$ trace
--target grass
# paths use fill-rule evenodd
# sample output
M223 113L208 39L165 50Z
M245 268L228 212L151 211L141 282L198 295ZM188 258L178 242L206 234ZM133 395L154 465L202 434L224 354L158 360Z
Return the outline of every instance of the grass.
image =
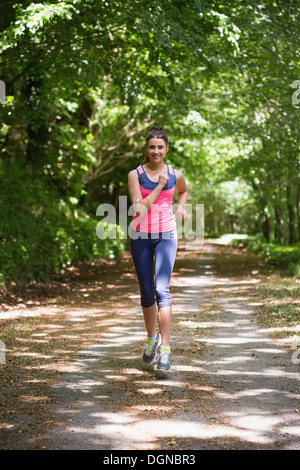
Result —
M267 243L262 240L255 237L246 237L241 239L239 238L235 239L233 238L231 242L234 246L246 247L254 253L259 254L265 258L269 262L274 265L287 269L293 276L300 276L300 243L296 243L292 245L286 246L281 245L276 243Z

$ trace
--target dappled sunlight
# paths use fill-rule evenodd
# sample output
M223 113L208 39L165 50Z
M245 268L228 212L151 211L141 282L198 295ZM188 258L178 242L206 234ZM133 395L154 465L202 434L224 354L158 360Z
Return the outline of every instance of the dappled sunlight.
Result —
M236 299L219 304L217 299L207 305L206 300L213 288L222 285L219 279L199 275L199 267L194 270L190 269L181 274L180 267L172 287L174 326L172 350L176 359L171 372L167 375L156 372L155 367L142 364L141 357L145 337L142 316L138 314L139 326L131 319L126 326L109 326L101 336L103 342L84 351L85 359L81 361L80 378L67 377L68 382L81 384L77 391L84 391L82 398L77 395L77 410L71 422L85 422L84 426L72 426L68 428L72 436L72 445L81 446L84 439L86 449L100 443L103 448L141 449L145 447L155 449L174 441L186 446L190 442L201 448L203 442L218 439L247 445L266 446L275 441L273 425L279 425L280 415L270 428L268 419L259 429L252 428L252 414L256 409L246 408L250 416L248 421L236 420L231 407L236 400L251 398L269 400L270 394L276 393L276 389L265 387L268 380L278 376L276 369L269 366L257 371L257 355L278 355L283 353L270 345L269 340L259 333L249 318L249 308L235 305ZM69 385L62 382L57 391L64 411L64 400L70 401L66 395ZM87 382L82 378L93 373L91 367L97 367L98 382ZM211 400L218 410L222 400L221 422L214 417ZM212 363L208 359L211 346L221 349ZM207 413L197 411L197 400L207 404ZM86 414L87 407L82 407L85 415L81 417L80 408L86 401L90 402L90 418ZM226 309L234 315L235 320L225 321ZM219 383L214 386L216 377L225 385L225 390L220 392ZM254 386L258 377L264 381L261 389ZM89 363L89 357L94 357L96 350L99 358L93 364ZM230 290L235 281L225 281L225 287ZM217 327L221 332L216 339L215 332ZM226 392L226 385L233 387L230 392ZM137 355L137 341L141 352ZM264 413L258 418L263 422ZM104 365L110 363L109 371ZM64 444L68 447L67 437ZM235 288L240 288L241 282ZM99 351L106 351L104 355Z
M210 328L213 326L217 326L218 324L218 322L198 322L194 321L182 320L183 321L178 321L178 324L188 328L195 329L205 329Z
M149 388L145 389L137 389L137 392L144 393L142 394L149 395L154 395L160 393L164 392L163 391L163 389L157 388Z
M297 406L299 383L298 371L281 348L271 342L264 328L256 325L252 312L252 306L247 303L247 289L256 289L256 276L253 282L228 276L223 278L214 272L214 253L210 248L186 253L180 251L171 285L173 308L172 351L173 358L172 369L168 374L157 371L155 365L148 366L141 361L146 337L136 277L124 275L118 279L118 288L106 289L105 279L93 289L90 282L76 290L75 286L70 287L68 299L49 304L49 309L33 307L30 311L36 315L24 317L28 308L18 309L19 320L13 318L7 328L8 348L7 380L4 384L5 394L13 393L19 404L18 415L8 412L2 431L8 435L13 432L18 436L21 448L24 442L32 442L28 446L51 449L182 449L221 448L254 449L276 447L280 435L282 448L292 448L299 432ZM47 413L48 427L34 421L41 412L43 416ZM111 272L107 285L114 285L115 272ZM30 441L30 431L34 427L38 437Z

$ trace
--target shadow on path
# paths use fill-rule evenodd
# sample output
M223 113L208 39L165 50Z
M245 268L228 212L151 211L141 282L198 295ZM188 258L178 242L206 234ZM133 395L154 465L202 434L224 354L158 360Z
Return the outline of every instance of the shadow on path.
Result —
M180 243L171 285L173 307L172 352L173 356L172 369L168 374L156 371L155 366L144 366L141 358L146 337L137 284L132 264L128 256L120 263L100 275L97 269L85 279L80 276L71 283L68 293L44 307L37 305L28 310L11 312L16 315L32 315L33 333L27 338L15 336L10 349L10 356L18 376L8 381L3 390L6 395L18 393L15 398L20 403L17 416L12 413L4 430L10 442L8 448L61 449L153 450L170 449L300 449L299 404L299 367L293 364L285 350L273 344L268 335L255 321L251 306L247 304L247 289L256 282L254 275L248 279L239 277L237 267L246 262L243 255L230 258L234 261L231 272L220 273L216 268L224 251L220 252L218 244L211 240L192 250ZM42 434L32 436L29 429L34 423L33 405L37 407L50 386L53 399L41 415ZM52 381L51 371L61 363L62 372L59 382L54 372ZM22 389L25 383L31 386L30 395ZM35 354L39 360L35 366L31 359Z
M44 444L46 448L83 449L239 449L300 449L299 420L296 412L299 395L299 373L284 350L272 344L266 332L257 325L252 315L252 310L241 303L239 298L227 297L226 293L243 286L237 278L217 278L214 271L214 254L217 248L213 243L207 243L203 248L188 252L183 248L179 250L172 282L173 318L172 348L174 360L171 372L167 375L156 371L155 367L142 365L141 357L145 336L143 319L139 305L139 297L128 291L133 307L128 311L119 308L116 314L115 304L111 305L112 316L119 315L100 335L95 335L95 343L81 352L77 360L55 388L59 404L53 408L60 423L46 437ZM223 288L223 296L214 297L215 287Z

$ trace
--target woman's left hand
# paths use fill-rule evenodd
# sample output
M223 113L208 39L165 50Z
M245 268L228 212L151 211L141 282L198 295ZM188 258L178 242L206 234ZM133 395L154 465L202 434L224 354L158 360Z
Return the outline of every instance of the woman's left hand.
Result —
M177 215L182 219L186 218L187 214L187 212L183 207L179 207L176 212Z

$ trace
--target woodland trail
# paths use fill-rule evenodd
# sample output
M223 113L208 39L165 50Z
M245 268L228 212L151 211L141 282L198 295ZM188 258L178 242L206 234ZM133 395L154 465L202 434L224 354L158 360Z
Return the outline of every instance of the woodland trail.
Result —
M43 363L35 366L34 376L30 376L31 390L17 396L19 401L23 399L17 416L8 415L0 437L2 448L17 449L151 450L276 449L300 449L299 390L299 365L293 364L287 350L273 342L267 331L258 325L253 314L253 307L247 300L247 289L253 285L255 275L251 275L255 259L245 262L246 254L237 254L231 247L221 247L216 240L207 240L203 247L187 248L182 242L179 247L171 287L173 307L172 369L168 374L156 371L155 366L145 366L141 360L143 346L146 339L136 280L130 257L125 255L122 262L107 268L100 278L96 268L84 281L81 276L72 281L69 293L58 295L53 304L31 306L31 310L39 320L31 322L31 338L40 339L38 354L43 356ZM219 275L218 266L225 257L229 259L230 268L226 274ZM48 397L37 413L32 403L37 406L42 393ZM42 391L31 384L44 381ZM241 269L248 270L248 277L240 275ZM33 347L26 343L28 356ZM45 344L53 346L47 353ZM4 390L9 394L9 382Z

